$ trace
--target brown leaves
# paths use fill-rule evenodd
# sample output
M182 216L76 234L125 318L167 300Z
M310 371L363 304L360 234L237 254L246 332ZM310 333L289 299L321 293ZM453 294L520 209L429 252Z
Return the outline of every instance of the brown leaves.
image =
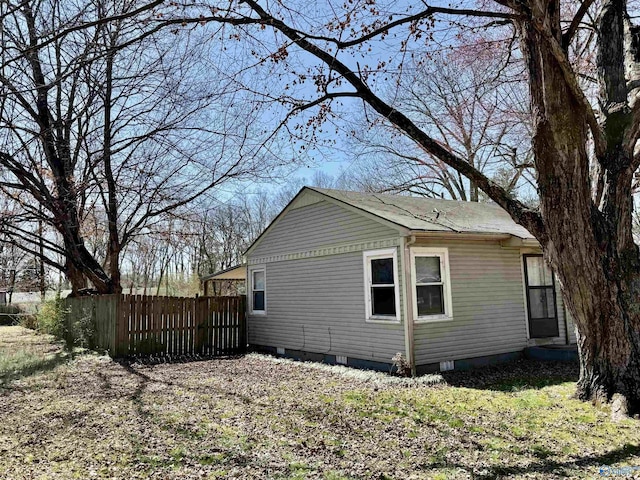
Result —
M283 62L288 58L289 54L287 45L281 45L276 51L272 53L269 57L274 63Z
M30 475L59 478L174 479L229 478L454 478L514 476L545 479L560 473L569 477L596 475L602 458L617 456L616 444L637 444L640 440L637 424L629 421L611 425L605 412L569 398L575 373L571 366L522 363L464 373L454 371L446 376L451 385L428 386L408 379L370 375L342 367L338 369L279 360L257 355L170 363L117 363L106 357L84 354L69 364L18 380L0 395L0 478L22 478ZM617 461L635 465L640 461L636 447L623 450ZM0 329L0 355L5 355L7 346L2 340L7 330Z

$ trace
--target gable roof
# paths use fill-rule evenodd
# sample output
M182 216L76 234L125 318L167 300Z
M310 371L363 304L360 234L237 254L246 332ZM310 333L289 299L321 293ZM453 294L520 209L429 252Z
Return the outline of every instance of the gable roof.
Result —
M302 202L309 196L319 197L318 200L326 200L358 212L391 227L395 227L404 234L423 232L446 233L508 235L521 239L535 239L525 228L515 223L511 217L500 207L494 204L374 193L368 193L310 187L305 186L296 195L247 249L243 255L249 254L286 213Z
M439 232L489 234L505 234L524 239L530 239L534 238L525 228L515 223L511 217L500 206L493 204L384 194L356 192L308 187L304 187L320 194L415 232Z

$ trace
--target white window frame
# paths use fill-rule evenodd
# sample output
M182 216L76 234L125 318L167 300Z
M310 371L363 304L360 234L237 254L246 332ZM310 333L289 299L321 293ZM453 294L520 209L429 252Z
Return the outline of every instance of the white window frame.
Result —
M248 293L249 299L249 310L250 314L255 315L267 315L267 286L266 265L257 265L249 268L249 289ZM253 300L254 284L254 272L263 272L264 276L264 310L254 310Z
M363 252L364 284L365 296L366 322L375 323L400 323L401 318L400 291L397 256L397 248L390 248L388 249L372 250ZM371 269L371 260L379 259L392 258L393 262L394 288L394 294L396 311L395 315L373 315L372 310L372 299L371 290L372 286Z
M448 248L416 247L412 247L410 252L411 278L411 283L413 302L413 315L414 323L424 323L445 321L449 321L453 320L453 316L449 262ZM443 288L444 314L426 315L418 316L417 294L416 267L415 257L438 257L440 260L440 269Z

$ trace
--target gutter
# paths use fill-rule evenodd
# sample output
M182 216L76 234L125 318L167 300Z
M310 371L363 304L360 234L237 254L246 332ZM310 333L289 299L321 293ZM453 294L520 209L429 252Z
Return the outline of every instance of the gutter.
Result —
M507 240L513 237L511 234L505 233L485 233L463 232L432 231L419 231L413 230L409 233L412 237L421 238L425 238L447 240L474 240L497 241L502 241Z
M411 375L416 377L415 354L414 321L413 316L413 294L411 284L410 246L416 242L416 235L410 235L401 237L401 259L403 267L403 280L405 295L403 309L404 316L405 350L406 357L411 367Z
M535 239L526 238L524 239L517 237L512 237L508 239L501 242L501 248L518 248L520 249L525 248L532 248L541 249L540 243Z
M437 232L411 231L410 234L413 237L418 238L438 240L476 241L486 241L499 242L503 248L540 248L539 242L533 238L523 238L507 233L484 233L462 232L458 233L446 232Z

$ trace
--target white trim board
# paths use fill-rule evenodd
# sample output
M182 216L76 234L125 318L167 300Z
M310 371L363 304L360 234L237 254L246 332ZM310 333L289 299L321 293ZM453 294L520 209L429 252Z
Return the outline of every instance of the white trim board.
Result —
M426 323L453 320L453 314L452 291L450 275L450 267L449 256L447 247L418 247L412 246L410 249L410 259L411 275L410 284L414 295L411 306L413 314L413 321L416 323ZM415 259L422 256L439 258L440 262L440 271L443 290L444 314L421 316L418 315L418 309L416 299L416 264Z
M365 307L365 321L369 323L384 323L388 324L392 323L399 324L401 321L400 296L400 286L398 270L398 261L397 248L392 248L364 251L362 252L363 258L364 289ZM372 284L371 271L370 264L371 260L379 258L392 258L393 265L394 293L395 308L396 312L395 315L374 315L373 313L371 288Z

